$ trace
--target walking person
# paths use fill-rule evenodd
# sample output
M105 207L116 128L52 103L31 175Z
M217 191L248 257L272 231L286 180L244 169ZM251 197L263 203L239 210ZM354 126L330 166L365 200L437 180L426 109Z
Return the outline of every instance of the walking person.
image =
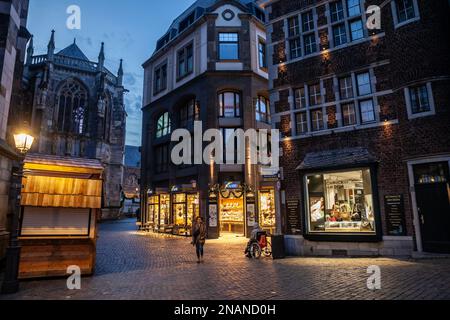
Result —
M204 247L206 240L206 226L204 222L202 217L197 217L197 218L192 228L192 233L193 239L191 244L196 247L196 252L198 260L197 263L203 263Z

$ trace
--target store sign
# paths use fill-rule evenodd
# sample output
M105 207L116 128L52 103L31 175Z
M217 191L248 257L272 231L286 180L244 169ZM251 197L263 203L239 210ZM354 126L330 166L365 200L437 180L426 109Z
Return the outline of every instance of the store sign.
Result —
M297 234L301 233L300 214L300 201L298 200L289 200L286 202L287 212L287 218L288 232L291 234Z
M393 236L406 236L406 225L404 207L404 200L403 195L393 195L389 196L385 196L385 210L387 225L387 229L388 235Z
M225 189L228 190L232 190L241 189L242 187L240 182L226 182L225 185Z

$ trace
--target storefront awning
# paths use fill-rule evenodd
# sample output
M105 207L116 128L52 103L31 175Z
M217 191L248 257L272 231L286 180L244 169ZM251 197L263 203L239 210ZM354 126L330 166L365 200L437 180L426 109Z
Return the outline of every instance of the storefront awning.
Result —
M297 168L297 170L303 170L301 171L311 170L332 168L350 166L363 165L367 165L376 162L376 158L365 148L343 148L345 149L330 150L321 152L309 153L306 156L304 160Z
M22 199L20 203L24 206L45 207L76 208L86 208L97 209L101 208L102 188L102 183L101 176L104 168L98 160L60 157L45 155L32 154L27 156L25 160L25 177L23 181Z

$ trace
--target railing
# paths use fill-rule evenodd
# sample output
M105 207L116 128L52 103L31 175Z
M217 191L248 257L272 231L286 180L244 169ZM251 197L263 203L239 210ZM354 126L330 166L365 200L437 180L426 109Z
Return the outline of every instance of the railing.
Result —
M73 67L89 71L95 71L97 68L97 63L74 58L65 56L55 55L54 58L54 63L58 65L65 66ZM47 61L47 55L41 55L37 56L33 56L32 59L32 64L34 65L43 63Z
M35 64L39 64L45 62L47 59L47 55L41 55L37 56L33 56L32 58L32 62L33 66Z

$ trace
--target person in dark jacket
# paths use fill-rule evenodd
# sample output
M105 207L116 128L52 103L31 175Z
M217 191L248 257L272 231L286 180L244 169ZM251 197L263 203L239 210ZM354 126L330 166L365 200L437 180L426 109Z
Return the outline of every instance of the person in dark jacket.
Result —
M192 232L193 239L191 243L191 244L196 247L196 252L198 260L197 263L201 263L205 261L203 260L204 252L204 246L206 241L207 233L206 225L205 224L202 217L197 217L197 218L194 224L193 223Z

